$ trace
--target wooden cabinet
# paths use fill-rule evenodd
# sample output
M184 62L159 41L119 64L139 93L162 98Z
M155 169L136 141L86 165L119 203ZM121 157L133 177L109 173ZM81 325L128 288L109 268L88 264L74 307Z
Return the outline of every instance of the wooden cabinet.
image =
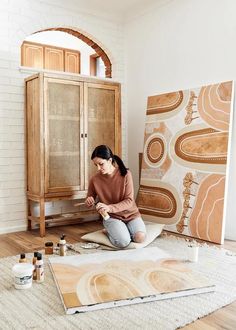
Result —
M44 68L47 69L58 71L64 71L64 53L63 49L53 47L45 46L44 49Z
M76 73L80 73L80 53L75 51L69 50L65 50L64 54L65 64L65 71L67 72Z
M29 42L23 42L21 49L21 64L22 66L39 68L58 71L63 71L73 73L80 73L80 52L75 50L61 48L54 46L45 45L37 43Z
M21 65L25 66L30 67L44 68L44 46L40 44L39 44L24 42L21 47Z
M27 172L28 223L28 227L30 230L32 221L39 222L41 236L45 236L45 223L50 220L45 217L45 203L49 201L85 198L87 189L89 177L93 174L95 168L90 159L92 150L99 144L107 144L116 154L121 155L121 144L120 129L121 125L120 110L120 84L116 83L89 78L84 78L72 75L57 75L41 73L25 79L26 99ZM32 216L30 206L31 200L40 204L40 217ZM77 216L83 217L78 213Z

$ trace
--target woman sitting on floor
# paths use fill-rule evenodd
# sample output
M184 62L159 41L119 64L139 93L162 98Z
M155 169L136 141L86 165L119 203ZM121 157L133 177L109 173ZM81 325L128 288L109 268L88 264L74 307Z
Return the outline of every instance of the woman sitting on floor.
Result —
M110 217L103 220L103 224L109 239L114 246L121 248L123 248L129 245L131 241L141 243L145 240L146 234L146 229L134 199L134 192L132 176L130 171L125 166L122 160L116 155L114 155L109 147L105 145L100 145L95 148L92 154L91 159L97 167L98 171L90 180L86 201L86 205L90 207L94 206L96 200L100 201L96 204L96 208L100 214L108 213Z

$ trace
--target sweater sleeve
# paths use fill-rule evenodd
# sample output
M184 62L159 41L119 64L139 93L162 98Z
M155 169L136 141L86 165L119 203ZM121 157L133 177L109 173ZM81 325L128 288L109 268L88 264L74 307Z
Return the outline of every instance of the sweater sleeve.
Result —
M123 200L118 203L112 204L109 205L110 211L112 213L116 213L121 212L127 210L133 206L134 200L134 194L133 181L131 173L130 174L129 170L125 178L125 189L124 196Z
M95 188L93 182L93 178L91 178L89 182L88 190L87 193L87 197L93 197L95 199L97 195L97 192L96 194Z

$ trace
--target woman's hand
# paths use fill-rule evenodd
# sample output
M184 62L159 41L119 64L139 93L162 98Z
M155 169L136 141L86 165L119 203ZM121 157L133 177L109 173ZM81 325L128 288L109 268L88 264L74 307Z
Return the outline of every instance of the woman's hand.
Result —
M85 204L87 207L91 207L95 205L95 201L93 197L91 196L90 196L86 198L85 203Z
M97 211L101 214L105 212L108 213L110 212L109 206L103 203L99 203L101 202L97 203L96 208Z

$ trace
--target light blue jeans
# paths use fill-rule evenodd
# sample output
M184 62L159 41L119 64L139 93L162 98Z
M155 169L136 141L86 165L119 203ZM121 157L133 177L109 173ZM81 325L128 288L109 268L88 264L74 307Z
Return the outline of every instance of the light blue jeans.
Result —
M137 232L141 232L146 233L146 228L144 223L141 217L138 217L126 223L118 219L110 218L107 220L103 220L103 224L105 228L107 231L109 240L110 240L113 245L120 248L124 248L130 244L134 237Z

